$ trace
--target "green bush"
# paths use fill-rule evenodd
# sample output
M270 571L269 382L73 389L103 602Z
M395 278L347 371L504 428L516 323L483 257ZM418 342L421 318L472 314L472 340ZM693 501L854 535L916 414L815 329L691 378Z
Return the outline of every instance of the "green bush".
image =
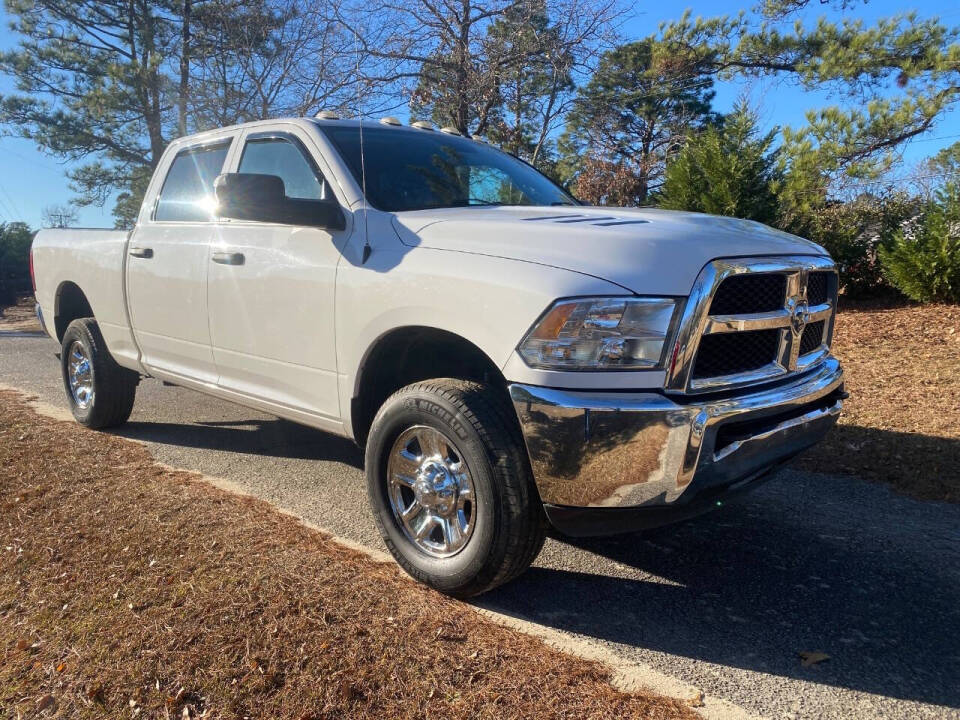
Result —
M31 286L29 272L29 254L33 236L33 232L25 223L19 222L0 223L0 306L12 304L16 298L16 293L29 290Z
M837 263L843 293L848 297L863 297L891 292L892 288L879 259L880 248L891 245L897 232L921 212L923 205L920 199L902 192L896 192L880 195L864 194L847 202L820 200L804 204L789 195L791 182L789 178L781 198L783 202L780 208L790 210L778 225L783 229L809 239L823 246Z
M892 284L907 296L918 301L960 302L960 185L954 183L948 185L937 193L936 199L928 204L915 227L897 232L890 247L880 247L879 254L884 272Z

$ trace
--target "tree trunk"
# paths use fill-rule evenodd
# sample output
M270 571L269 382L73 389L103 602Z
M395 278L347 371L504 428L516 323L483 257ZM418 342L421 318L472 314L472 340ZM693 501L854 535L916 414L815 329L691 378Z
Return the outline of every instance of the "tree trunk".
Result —
M191 16L192 5L191 0L182 0L182 36L180 66L178 109L178 132L181 137L187 134L187 101L189 89L190 71Z
M457 86L456 90L457 104L455 116L455 127L465 136L469 136L469 110L470 102L468 94L468 64L472 9L470 0L462 0L463 15L460 22L457 55L457 67L456 74Z
M144 0L139 0L139 23L141 23L142 46L140 54L138 72L142 89L139 91L143 105L144 120L150 140L151 152L150 163L152 171L156 169L166 144L163 136L161 100L161 84L159 67L156 62L156 28L157 18L152 14L150 4ZM131 0L131 12L134 12L134 4Z
M513 147L513 152L517 157L521 157L521 143L523 118L521 105L522 101L523 87L522 89L523 80L519 72L514 72L514 79L515 104L514 113L514 128L513 132L514 138Z

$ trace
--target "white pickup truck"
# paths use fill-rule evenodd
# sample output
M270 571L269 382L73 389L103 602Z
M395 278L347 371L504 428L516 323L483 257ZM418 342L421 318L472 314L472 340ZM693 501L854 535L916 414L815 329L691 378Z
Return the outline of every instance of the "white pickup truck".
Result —
M822 437L837 420L844 396L841 365L830 353L837 294L836 268L821 246L753 222L688 213L583 206L532 167L481 142L425 128L323 117L258 122L178 139L169 146L154 173L134 231L44 230L35 238L32 255L39 315L60 345L64 387L76 420L95 429L126 422L141 377L157 378L353 439L364 447L370 504L386 544L401 566L417 579L458 597L480 593L519 575L537 556L549 527L570 535L606 534L656 526L696 515L757 480Z

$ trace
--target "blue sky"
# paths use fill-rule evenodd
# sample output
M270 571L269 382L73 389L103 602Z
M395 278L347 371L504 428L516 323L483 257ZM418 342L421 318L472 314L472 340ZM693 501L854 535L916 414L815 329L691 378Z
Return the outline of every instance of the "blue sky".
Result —
M32 142L13 138L0 138L0 221L24 220L34 227L39 227L42 209L47 205L66 203L72 196L65 174L66 167L59 161L38 151ZM721 112L728 111L740 94L747 93L766 126L803 126L805 110L843 102L843 98L832 98L822 92L810 92L782 79L724 83L718 85L715 106ZM922 17L938 16L951 25L960 25L960 8L953 0L927 0L906 6L894 0L872 0L847 13L868 23L912 8ZM960 139L960 113L955 110L924 136L917 138L904 149L904 161L909 166ZM622 27L626 37L639 38L655 32L660 22L678 18L683 4L661 3L636 3L636 14ZM112 202L103 208L91 207L80 209L80 225L109 227L114 222L110 213ZM708 17L734 12L730 3L717 0L687 3L693 14ZM0 7L0 48L6 49L16 45L16 36L8 30L9 18ZM815 0L804 15L809 23L821 15L835 18L838 14L825 9ZM0 94L13 90L9 78L0 77Z

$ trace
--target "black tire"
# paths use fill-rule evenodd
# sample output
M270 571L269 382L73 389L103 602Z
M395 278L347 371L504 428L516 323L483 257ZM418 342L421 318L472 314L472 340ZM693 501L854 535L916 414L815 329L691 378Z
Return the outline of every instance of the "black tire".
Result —
M136 389L139 382L139 374L118 365L108 351L96 321L92 318L81 318L70 323L62 338L61 365L64 386L72 414L78 422L92 429L101 429L123 424L129 418L134 404ZM75 343L79 344L89 362L92 379L93 395L86 405L79 402L72 389L70 380L71 350Z
M365 462L370 505L384 542L401 567L415 579L453 597L469 597L483 593L520 575L533 561L545 542L546 520L533 482L520 431L511 407L496 391L479 383L453 379L434 379L404 387L389 398L375 416L367 442ZM407 430L419 426L437 429L456 443L459 453L468 466L477 500L475 526L465 546L452 557L436 558L421 549L406 535L391 506L387 478L387 465L396 440Z

